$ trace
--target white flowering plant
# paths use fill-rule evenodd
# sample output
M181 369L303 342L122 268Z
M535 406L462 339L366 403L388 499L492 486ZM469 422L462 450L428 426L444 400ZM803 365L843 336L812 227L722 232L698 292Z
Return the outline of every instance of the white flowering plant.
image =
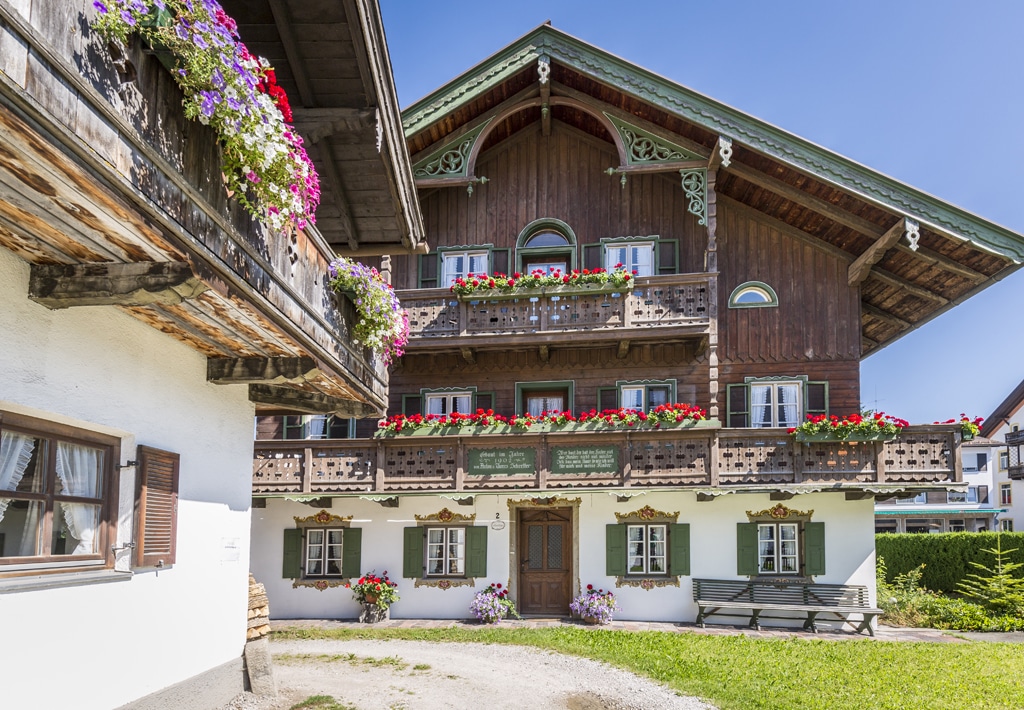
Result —
M344 257L340 257L330 263L328 269L329 283L336 292L350 292L359 318L353 333L357 341L377 352L388 366L403 353L408 340L409 326L407 313L402 307L392 287L376 269Z
M174 58L173 76L184 93L184 115L215 129L222 149L222 174L229 197L234 196L252 216L278 231L302 230L313 221L320 198L319 178L297 132L290 124L293 116L284 90L277 84L275 72L266 60L251 54L239 38L235 21L213 0L96 0L93 4L98 12L92 26L108 40L125 42L129 34L135 33L151 46L165 48Z

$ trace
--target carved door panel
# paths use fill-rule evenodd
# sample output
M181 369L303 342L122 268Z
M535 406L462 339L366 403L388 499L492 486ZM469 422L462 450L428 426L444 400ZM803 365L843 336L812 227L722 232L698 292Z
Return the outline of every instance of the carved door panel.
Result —
M571 561L572 557L571 522L572 511L568 507L546 510L529 509L520 511L518 548L519 570L518 601L521 613L540 615L568 615L571 598Z

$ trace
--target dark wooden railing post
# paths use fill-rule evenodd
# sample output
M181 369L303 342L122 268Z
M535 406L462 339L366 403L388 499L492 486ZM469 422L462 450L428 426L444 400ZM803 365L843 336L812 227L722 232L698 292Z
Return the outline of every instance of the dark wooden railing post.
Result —
M625 431L622 443L619 449L619 466L621 474L621 485L626 488L633 486L632 473L632 440L629 431Z
M886 448L884 442L878 441L880 442L875 442L875 454L876 480L878 483L882 483L886 482L887 475L885 461L885 452Z
M312 469L313 461L312 448L306 446L303 450L302 472L303 470L302 485L302 493L311 493Z
M375 492L381 492L385 490L385 472L386 450L384 441L379 441L377 448L377 463L375 472L374 489Z
M709 460L707 463L707 469L709 480L709 485L713 487L719 486L719 468L720 446L720 432L716 430L711 435L708 448L709 454Z
M803 481L803 469L804 465L803 448L801 442L796 441L794 437L789 436L789 445L791 449L791 459L793 463L793 467L794 483L799 483Z
M538 438L535 450L535 459L537 463L537 482L538 490L545 490L547 487L547 482L550 471L551 460L547 434L541 434Z
M454 485L455 491L463 491L465 488L465 480L467 464L467 452L464 438L460 436L457 441L456 458L456 467Z

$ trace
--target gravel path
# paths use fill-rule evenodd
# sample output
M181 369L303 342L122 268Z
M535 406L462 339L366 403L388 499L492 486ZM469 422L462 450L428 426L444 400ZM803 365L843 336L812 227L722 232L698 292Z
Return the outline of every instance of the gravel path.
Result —
M662 710L714 710L712 706L691 697L679 696L660 684L598 662L534 649L507 645L463 644L392 640L289 640L270 643L279 695L276 701L243 694L222 710L284 710L313 695L332 695L340 704L360 710L395 709L412 710L446 708L511 708L589 710L627 710L655 708Z

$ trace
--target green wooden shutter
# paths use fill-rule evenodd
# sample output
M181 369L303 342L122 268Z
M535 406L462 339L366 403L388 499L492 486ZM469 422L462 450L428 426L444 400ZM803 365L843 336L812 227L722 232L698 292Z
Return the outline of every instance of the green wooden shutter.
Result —
M495 392L475 392L475 398L474 409L492 410L494 407Z
M727 421L729 427L749 427L749 386L745 384L728 384L727 389Z
M657 274L673 274L678 273L678 240L672 239L670 240L659 240L657 244Z
M471 526L466 529L466 558L465 571L466 577L486 577L487 547L487 540L488 528L484 526Z
M806 522L804 526L804 552L805 558L804 575L825 575L825 534L823 522Z
M510 252L509 248L502 248L498 249L492 249L490 253L490 261L488 270L489 274L493 275L501 273L507 275L510 273L509 266L510 256Z
M757 543L758 525L754 523L737 523L737 575L758 575L758 547Z
M356 578L360 576L361 563L361 546L362 528L345 528L343 531L343 545L342 576L352 578Z
M283 578L296 579L302 577L302 566L303 544L304 537L302 528L288 528L283 530L283 561L282 574Z
M591 269L600 268L604 267L603 259L604 248L602 244L587 244L583 245L583 252L584 268Z
M828 381L813 381L806 383L806 402L805 413L808 415L828 414Z
M606 527L606 575L611 576L624 576L627 571L627 525L609 524Z
M618 409L618 388L614 387L598 387L597 408L599 412L608 409Z
M422 405L423 399L421 395L402 394L402 413L407 416L410 416L422 413Z
M438 269L440 257L436 252L431 254L419 255L418 263L419 279L419 288L436 288L438 285Z
M669 528L669 574L674 575L690 575L690 524L671 524Z
M406 527L404 531L403 562L403 577L410 578L419 578L423 575L424 567L424 528L418 527Z

